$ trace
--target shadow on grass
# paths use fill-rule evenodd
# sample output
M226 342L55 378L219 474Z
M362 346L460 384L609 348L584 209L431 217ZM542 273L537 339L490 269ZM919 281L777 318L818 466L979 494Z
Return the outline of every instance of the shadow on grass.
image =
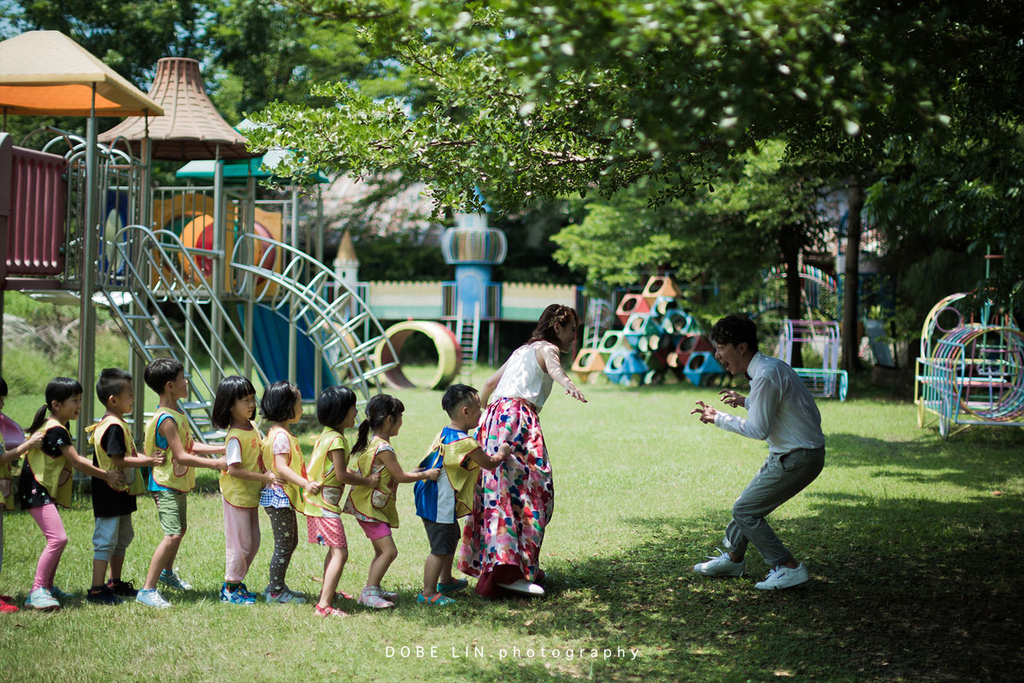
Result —
M782 677L828 680L1002 680L1017 676L1024 661L1020 646L1021 615L1024 611L1024 580L1020 571L1022 510L1016 502L993 498L963 505L905 498L880 502L863 498L812 493L815 516L779 522L777 531L811 569L812 581L803 587L767 594L752 586L767 569L753 548L748 556L748 576L738 579L707 579L691 571L720 538L725 519L654 517L627 520L643 535L657 538L612 556L595 556L582 562L553 562L548 598L534 603L512 600L507 611L494 611L478 601L467 610L474 616L506 627L509 619L520 619L523 633L556 641L592 643L595 648L640 648L640 658L513 659L498 661L481 673L471 663L452 662L479 680L532 680L561 673L601 680L764 680Z

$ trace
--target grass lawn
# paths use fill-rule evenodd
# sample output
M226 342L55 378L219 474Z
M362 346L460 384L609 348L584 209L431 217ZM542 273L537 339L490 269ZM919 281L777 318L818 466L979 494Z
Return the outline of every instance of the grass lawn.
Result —
M689 412L695 400L714 398L715 390L681 386L630 388L587 386L587 406L554 394L542 414L555 475L556 511L543 548L549 595L543 599L488 602L467 593L449 610L415 605L428 541L414 512L411 484L399 489L401 524L395 535L400 554L384 583L402 593L397 610L379 613L342 603L352 618L328 621L314 617L310 606L223 606L216 597L224 566L221 505L213 475L204 472L189 502L189 529L177 561L182 575L197 587L191 593L164 591L175 607L162 612L134 603L113 607L90 606L79 596L58 613L0 615L0 680L87 681L142 680L264 681L353 680L534 681L540 679L734 681L787 679L832 681L1009 679L1020 675L1024 578L1021 568L1024 479L1024 433L1019 429L972 429L944 442L933 429L918 430L913 405L878 399L821 402L828 447L826 468L815 484L771 517L778 533L811 570L812 582L789 592L761 593L752 586L767 570L753 548L748 556L749 577L713 580L693 575L692 566L719 545L732 502L764 459L766 446L701 424ZM24 600L43 541L29 515L16 511L5 518L6 549L0 591ZM394 442L403 466L414 467L445 420L436 391L395 392L406 403L405 426ZM90 577L92 518L89 500L80 496L63 516L70 540L57 575L57 585L83 595ZM140 585L160 532L151 500L141 499L124 576ZM305 526L300 520L300 543L289 572L289 584L312 597L317 592L324 552L305 542ZM340 587L355 594L364 583L371 548L356 524L346 519L351 555ZM253 590L264 588L272 538L262 512L264 538L247 582Z

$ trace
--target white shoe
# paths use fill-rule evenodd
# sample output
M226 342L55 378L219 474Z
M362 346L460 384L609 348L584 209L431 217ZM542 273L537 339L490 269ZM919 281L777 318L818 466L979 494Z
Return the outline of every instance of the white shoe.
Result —
M693 571L706 576L727 577L738 577L742 575L745 569L745 559L738 562L733 562L727 552L723 552L718 556L709 556L709 561L694 565Z
M801 562L796 568L789 568L784 566L780 566L770 570L765 580L755 584L755 588L763 590L785 589L806 583L809 579L809 575L807 570Z
M498 583L498 587L520 594L537 597L544 596L545 592L541 586L525 579L519 579L512 583L508 584Z
M30 593L25 603L26 606L38 611L48 611L60 609L60 604L46 587L42 587L34 590Z

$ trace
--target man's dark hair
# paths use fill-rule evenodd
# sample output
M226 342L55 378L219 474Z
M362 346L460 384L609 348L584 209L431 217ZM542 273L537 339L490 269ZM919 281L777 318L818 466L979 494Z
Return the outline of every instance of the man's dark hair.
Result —
M711 333L711 338L714 343L729 344L737 345L741 343L746 343L750 351L756 353L758 349L757 329L755 323L748 318L730 315L719 320L713 327Z
M118 395L132 382L132 375L124 370L116 368L106 368L101 371L96 386L97 397L102 405L106 406L111 397Z
M463 384L453 384L448 387L444 393L441 400L441 407L450 417L453 416L457 408L472 397L478 394L477 390L470 386Z
M147 367L144 372L144 380L148 387L160 396L163 393L168 382L175 382L179 373L183 372L184 368L180 361L170 357L161 357L153 360Z

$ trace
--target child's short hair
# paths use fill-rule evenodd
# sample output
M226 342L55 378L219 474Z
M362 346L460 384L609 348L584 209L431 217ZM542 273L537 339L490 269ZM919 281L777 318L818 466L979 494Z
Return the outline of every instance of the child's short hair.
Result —
M148 387L160 396L163 393L168 382L174 382L177 378L178 374L184 372L184 367L180 361L170 357L161 357L153 360L147 367L144 372L144 380Z
M96 386L96 392L100 403L106 406L109 401L112 397L120 394L132 381L132 375L126 371L118 368L106 368L101 371Z
M341 386L332 386L324 389L317 400L316 414L319 422L326 427L337 427L342 423L350 410L356 403L356 396L351 389Z
M477 390L470 386L463 384L453 384L448 387L444 393L441 400L441 408L452 418L456 411L462 404L478 394Z
M286 381L272 383L266 390L260 403L260 412L263 418L272 422L285 422L294 418L294 406L296 401L301 398L301 394L297 386Z
M5 380L0 376L0 397L6 397L8 394L8 386Z
M221 381L217 389L211 413L211 421L213 426L224 429L230 426L232 409L237 400L241 400L249 396L255 396L255 387L249 379L236 375L226 377ZM250 421L255 415L249 415Z
M735 315L729 315L716 322L711 331L711 338L714 343L730 344L737 345L741 343L746 343L749 351L757 352L758 348L757 329L756 325L752 320Z

